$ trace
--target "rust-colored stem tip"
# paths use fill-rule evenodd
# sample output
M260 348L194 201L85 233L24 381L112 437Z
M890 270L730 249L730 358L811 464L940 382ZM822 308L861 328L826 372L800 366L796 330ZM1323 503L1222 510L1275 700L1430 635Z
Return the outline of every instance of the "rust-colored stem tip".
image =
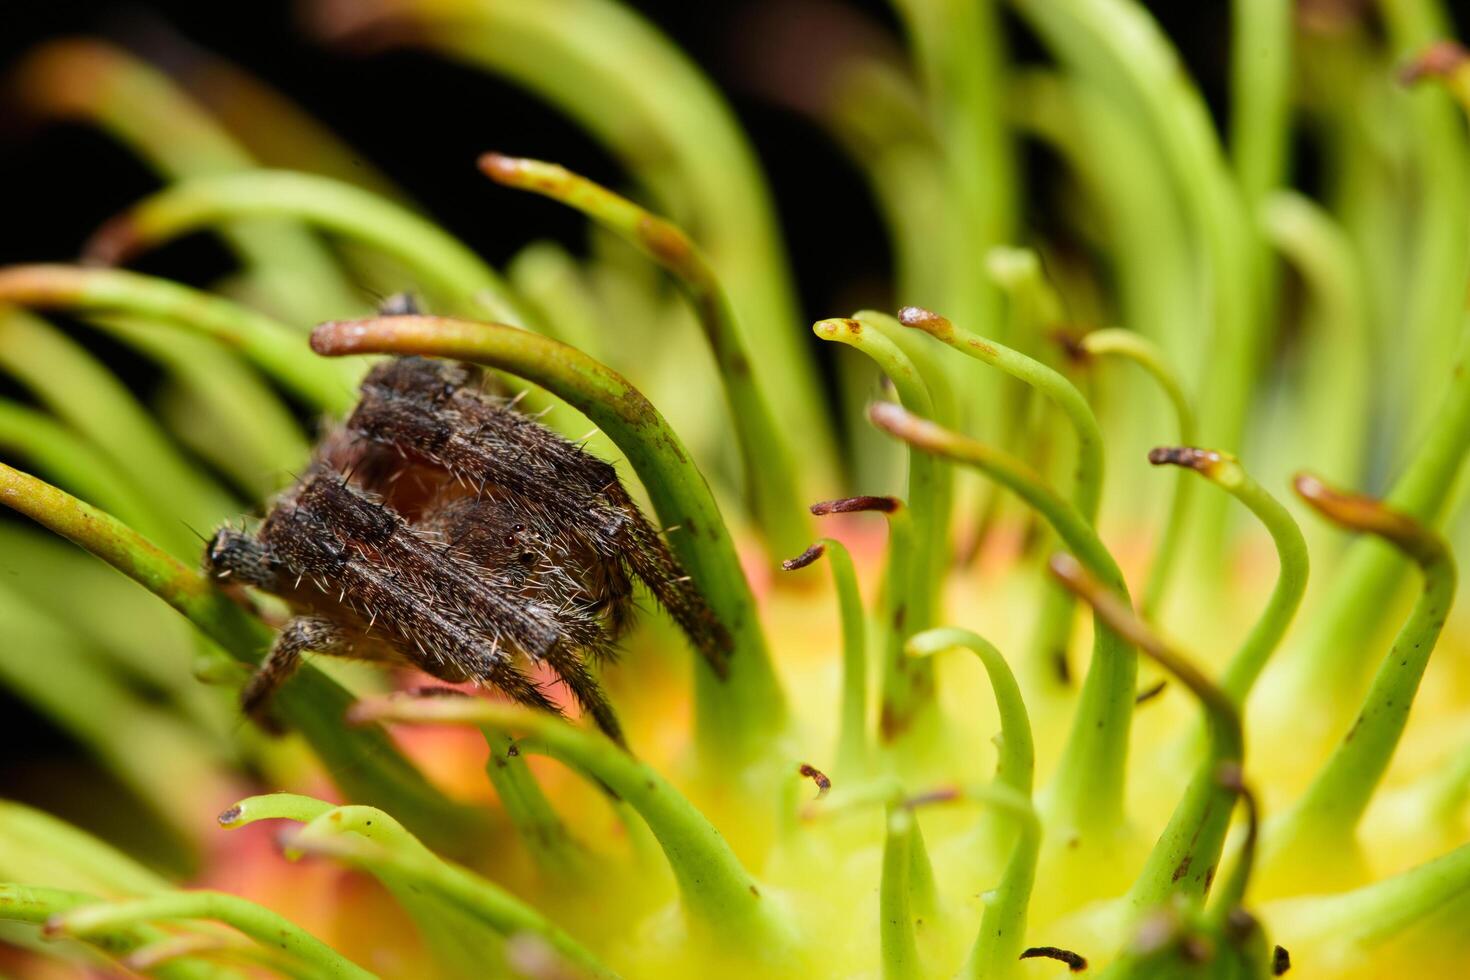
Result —
M819 790L816 799L820 800L830 791L832 784L830 778L824 773L809 764L803 763L798 768L799 775L812 780Z
M1464 47L1454 40L1445 39L1431 43L1399 71L1399 78L1402 83L1407 85L1416 83L1427 78L1446 78L1470 61L1470 54Z
M948 319L926 308L911 305L902 307L897 313L897 318L899 322L906 326L929 331L948 324Z
M131 214L125 212L106 221L85 243L79 257L79 264L91 267L116 267L129 261L141 249L136 227Z
M810 508L810 513L815 516L823 516L842 513L867 512L893 513L901 507L901 503L897 498L885 496L857 496L814 503Z
M1192 469L1206 473L1222 459L1217 451L1189 447L1179 446L1177 447L1157 447L1148 452L1148 461L1154 465L1174 465Z
M793 558L782 561L782 568L787 571L792 571L807 567L813 563L825 553L825 546L819 542L809 547L801 554Z
M483 174L500 183L511 183L515 181L521 169L521 163L518 159L495 152L486 152L477 157L477 167Z
M1071 972L1080 972L1086 969L1087 965L1086 959L1077 953L1057 947L1046 946L1044 947L1031 947L1022 952L1019 959L1038 958L1048 958L1061 961L1066 964Z

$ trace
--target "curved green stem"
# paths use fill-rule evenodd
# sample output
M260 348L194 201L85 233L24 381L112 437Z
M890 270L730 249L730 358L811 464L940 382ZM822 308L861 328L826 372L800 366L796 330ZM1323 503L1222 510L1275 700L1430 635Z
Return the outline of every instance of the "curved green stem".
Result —
M974 980L1006 976L1014 971L1025 941L1029 902L1034 885L1043 827L1028 793L1021 793L1006 785L992 784L964 788L961 796L995 808L1011 818L1019 830L1010 858L997 885L988 896L977 934L959 975Z
M90 444L68 428L42 413L8 400L0 399L0 445L7 453L14 452L29 458L36 468L107 510L118 514L127 521L157 533L162 527L152 503L132 486L127 476Z
M1423 571L1424 587L1364 699L1356 721L1301 798L1274 824L1270 844L1273 857L1310 842L1315 853L1351 842L1363 813L1382 779L1405 728L1415 694L1454 598L1457 576L1454 562L1441 535L1412 518L1370 498L1334 490L1313 477L1299 474L1294 484L1300 497L1339 526L1379 536L1415 562Z
M1193 412L1178 375L1168 363L1166 355L1157 344L1133 331L1115 328L1092 331L1081 339L1079 348L1089 356L1115 356L1133 362L1156 382L1167 398L1175 414L1180 445L1192 445L1195 438L1195 422ZM1193 483L1187 473L1181 473L1177 481L1162 534L1156 547L1139 607L1140 613L1148 620L1159 608L1175 567L1192 496Z
M167 893L145 898L84 906L63 912L47 921L46 930L49 934L82 936L159 921L204 919L220 921L241 931L264 946L282 949L294 958L310 966L322 976L350 980L374 980L375 975L359 967L287 919L263 907L226 893L208 891Z
M507 733L519 732L531 735L522 750L542 752L601 782L637 810L657 838L669 862L690 917L713 936L737 944L755 943L763 953L775 954L789 942L788 927L769 898L764 896L712 824L652 768L638 761L603 736L576 728L553 716L476 698L409 698L392 696L358 702L350 716L355 721L381 720L420 723L475 724Z
M0 463L0 504L24 515L92 553L164 600L241 663L256 665L270 642L269 629L239 608L196 571L187 568L115 518L35 478ZM480 832L479 816L439 795L378 728L347 733L338 721L353 699L346 691L308 664L279 693L281 715L300 732L349 796L383 804L435 839L453 840Z
M192 422L198 414L207 430L197 434L190 430L180 432L181 437L193 435L188 444L234 480L234 485L247 489L253 499L262 499L279 489L288 473L300 471L311 451L301 428L284 402L252 368L207 338L182 335L177 329L124 317L95 316L88 322L160 364L172 375L185 404L198 410L189 414Z
M1280 570L1268 603L1226 668L1219 684L1237 705L1243 705L1248 693L1285 633L1300 604L1308 580L1309 561L1306 543L1298 524L1280 503L1256 483L1232 455L1215 451L1181 447L1154 449L1148 456L1153 465L1172 464L1194 471L1234 496L1258 518L1271 536L1277 551Z
M827 555L839 604L842 635L842 672L837 753L838 772L859 774L866 772L869 762L869 747L867 733L867 712L866 619L853 561L848 549L837 539L822 538L799 557L783 562L783 568L789 571L799 569Z
M556 5L482 2L478 0L394 0L369 7L333 6L322 26L343 35L384 26L389 37L404 37L513 78L556 105L609 148L657 201L660 210L697 232L750 334L754 370L763 391L779 394L792 431L802 433L803 453L816 473L838 473L831 426L812 358L794 329L797 308L774 213L754 154L725 100L695 65L640 15L616 0L564 0ZM406 24L408 33L391 31Z
M762 391L752 370L749 333L737 319L736 312L707 259L687 234L670 222L586 178L554 164L487 153L479 159L480 170L499 184L541 194L578 210L625 239L668 271L687 294L718 367L757 517L762 521L769 546L777 553L790 553L810 539L810 527L796 502L799 497L790 441L777 424L767 392Z
M0 882L0 919L42 925L74 909L94 906L100 900L87 894L66 890ZM122 957L166 938L167 934L157 928L142 924L127 924L101 929L85 937L87 942L113 957ZM231 977L214 964L186 959L162 964L150 974L168 980L222 980L222 976Z
M1239 713L1231 696L1202 673L1192 662L1172 650L1133 612L1126 598L1101 583L1072 555L1058 554L1049 563L1054 576L1095 610L1100 619L1182 682L1198 699L1210 725L1209 753L1149 856L1127 899L1135 912L1155 907L1175 891L1203 895L1214 875L1214 866L1223 843L1233 801L1240 791L1239 771L1245 745Z
M957 628L935 628L913 636L907 643L906 650L910 656L928 656L956 647L963 647L973 652L979 659L989 679L997 705L1001 725L996 781L1029 798L1032 791L1035 761L1031 727L1022 696L1014 676L1000 651L985 638L971 631Z
M177 182L111 219L92 236L83 252L88 261L110 265L126 262L145 251L192 232L241 217L282 216L304 221L337 235L365 244L403 264L435 298L460 313L524 323L524 318L501 278L477 255L431 221L372 192L332 178L288 171L257 170L195 178Z
M0 302L43 308L135 315L199 332L242 354L314 408L342 414L354 404L355 377L340 367L310 357L306 340L299 333L265 316L224 299L159 278L118 270L40 264L0 267Z
M134 487L150 507L148 526L178 554L191 553L198 543L179 521L206 528L238 510L235 501L222 488L204 476L175 447L148 412L114 373L84 348L44 321L16 309L0 310L0 367L31 391L41 403L88 440L113 468L128 476L119 493Z
M280 794L285 800L270 796L246 799L222 816L222 823L233 828L264 819L293 819L305 825L283 843L289 856L307 852L341 859L378 877L407 904L424 892L466 912L504 937L524 933L537 936L568 961L598 977L614 976L590 951L535 910L497 886L462 867L440 859L391 816L376 808L361 806L334 807L311 799Z
M1126 639L1099 617L1096 621L1093 660L1057 774L1051 803L1060 826L1070 831L1095 832L1100 837L1122 825L1128 736L1135 695L1137 664ZM1126 586L1120 570L1090 524L1075 507L1063 501L1018 459L911 415L897 405L876 402L870 409L870 420L881 429L921 449L978 468L1022 497L1046 519L1066 544L1110 588L1126 596Z
M539 866L550 874L566 876L589 871L585 854L579 852L566 827L545 796L513 739L504 733L487 728L484 733L489 750L486 772L512 825Z
M889 591L900 601L901 619L889 619L885 626L891 635L886 647L880 710L880 733L886 742L908 729L922 708L931 703L933 689L932 668L927 664L906 663L902 653L902 641L914 631L925 629L936 620L941 596L938 553L946 553L941 530L946 523L940 509L944 494L940 462L918 449L909 450L908 501L912 515L914 549L911 554L890 554L890 567L894 569L900 560L905 566L902 577L889 576ZM912 361L897 344L880 331L851 317L820 320L812 328L817 337L855 348L873 360L894 385L906 408L920 416L934 417L934 405L929 388Z
M312 336L313 349L329 356L363 353L409 353L458 358L502 369L548 389L587 415L620 447L641 479L661 522L681 529L671 536L671 546L734 641L727 678L719 678L704 658L696 658L695 671L697 737L702 749L749 762L760 755L768 740L786 726L786 704L768 654L749 585L740 567L733 544L708 487L679 440L655 408L621 376L582 353L543 336L510 326L432 317L395 317L322 325Z
M111 44L84 38L67 38L36 48L18 68L12 85L23 105L47 114L88 120L130 147L166 179L184 179L214 172L248 170L257 164L234 139L185 89L161 72ZM221 229L221 236L247 264L270 305L283 314L307 324L326 316L340 316L362 305L327 249L306 230L279 221L239 220Z

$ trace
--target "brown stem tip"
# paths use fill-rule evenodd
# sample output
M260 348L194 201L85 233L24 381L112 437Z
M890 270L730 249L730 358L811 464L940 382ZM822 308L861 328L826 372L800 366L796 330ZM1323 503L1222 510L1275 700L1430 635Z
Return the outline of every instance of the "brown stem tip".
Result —
M1218 451L1190 447L1179 446L1175 447L1157 447L1148 453L1148 461L1154 465L1173 465L1195 470L1208 476L1222 462L1223 456Z
M1291 967L1291 960L1289 952L1283 946L1277 945L1273 949L1272 966L1272 976L1280 976L1286 973Z
M1336 489L1312 474L1302 473L1294 478L1293 485L1297 494L1324 517L1348 529L1374 534L1387 540L1417 560L1427 562L1442 554L1444 545L1438 534L1410 516L1394 510L1375 497Z
M930 310L916 306L904 306L897 313L897 319L905 326L921 330L937 337L944 337L953 333L953 325L947 318Z
M1152 700L1164 692L1167 686L1167 680L1162 679L1157 682L1136 695L1135 704L1143 704Z
M1427 78L1448 78L1470 61L1470 53L1456 41L1446 39L1433 42L1399 70L1399 81L1406 85L1415 84Z
M782 561L781 566L785 571L792 571L804 568L812 564L825 553L825 544L817 543L809 547L801 554L793 558Z
M798 775L812 780L819 790L815 799L819 800L826 796L832 785L830 778L822 772L809 764L803 763L798 766Z
M857 496L820 502L810 505L810 513L815 516L824 516L843 513L866 512L893 513L901 508L902 502L896 498L885 496Z
M1074 952L1057 947L1050 946L1030 947L1021 953L1019 959L1038 958L1048 958L1061 961L1067 965L1072 973L1081 972L1087 968L1087 962L1085 958Z

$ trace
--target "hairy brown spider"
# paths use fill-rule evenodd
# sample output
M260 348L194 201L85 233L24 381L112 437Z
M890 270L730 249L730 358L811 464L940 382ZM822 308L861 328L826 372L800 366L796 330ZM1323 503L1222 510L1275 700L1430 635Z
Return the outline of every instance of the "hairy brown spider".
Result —
M209 542L205 561L213 576L262 588L287 600L294 614L242 692L242 707L255 720L268 725L268 700L308 652L414 666L447 682L478 681L519 702L554 712L558 708L525 671L526 664L546 664L605 733L620 740L619 723L588 664L610 658L631 617L633 578L641 580L709 661L722 671L731 640L608 464L562 438L484 387L481 371L459 363L404 356L378 365L366 376L358 405L345 424L324 435L306 472L276 500L254 535L223 528Z

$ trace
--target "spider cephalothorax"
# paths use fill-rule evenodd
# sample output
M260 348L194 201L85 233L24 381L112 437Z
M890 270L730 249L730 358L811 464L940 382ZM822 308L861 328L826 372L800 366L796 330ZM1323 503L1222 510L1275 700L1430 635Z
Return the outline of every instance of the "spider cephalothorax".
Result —
M296 613L241 696L246 712L262 720L270 696L307 651L413 665L443 680L483 682L524 703L552 711L555 705L523 669L526 662L547 664L606 733L619 738L617 721L588 664L610 656L630 617L633 577L641 579L709 659L721 666L730 641L659 536L622 487L613 468L515 409L514 402L484 391L479 372L466 365L409 357L384 362L366 376L358 405L345 424L325 435L308 470L275 502L254 536L226 528L213 537L205 558L212 572L280 595Z

